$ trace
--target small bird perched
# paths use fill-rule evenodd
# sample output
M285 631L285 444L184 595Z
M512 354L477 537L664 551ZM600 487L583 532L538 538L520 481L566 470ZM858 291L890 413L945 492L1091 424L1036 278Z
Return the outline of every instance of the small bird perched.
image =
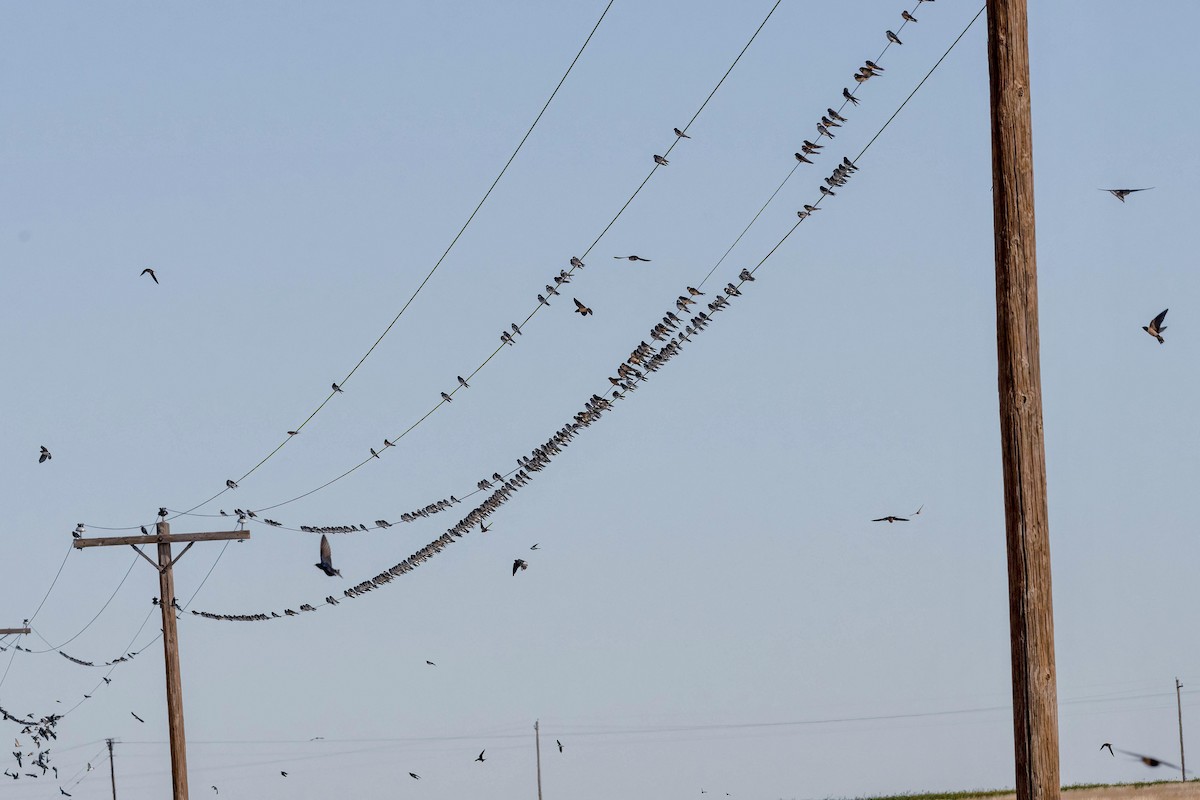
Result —
M572 256L569 262L573 269L582 269L585 267L585 263L578 257Z
M468 382L461 376L457 376L457 380L460 386L464 388L469 388Z
M143 525L144 526L140 526L140 532L144 535L150 535L149 532L145 526Z
M77 539L81 538L84 532L85 527L83 523L78 523L75 529L72 533L72 537Z
M442 400L448 403L452 402L452 398L444 391L440 393Z
M831 196L835 196L837 195L826 186L820 186L819 189L823 195Z
M156 284L160 284L156 276L154 269L150 268L146 268L139 274L142 276L149 274Z
M52 455L50 451L44 446L40 446L40 453L38 461L40 463L44 463L44 462L52 459Z
M575 298L572 298L576 307L575 311L582 316L594 315L594 312L588 307Z
M519 570L526 570L528 567L528 563L521 559L515 559L513 563L512 574L514 577Z
M335 382L331 384L332 391L335 393L342 393L343 391L339 385Z
M485 762L484 753L487 751L481 750L480 754L473 761L480 762Z
M886 71L873 62L867 59L864 63L866 68L874 72L881 72Z
M829 131L825 126L821 124L817 124L816 128L820 134L829 138L835 138L833 134L829 132Z
M885 34L889 42L899 45L902 45L902 42L894 32L888 30Z
M798 162L811 164L814 163L803 154L799 152L793 153Z
M860 104L861 101L854 96L848 89L844 87L842 94L845 100L856 106Z
M831 108L827 108L827 114L831 119L843 122L849 121L845 117L841 115L836 111Z
M522 335L522 332L520 328L516 323L512 323L511 328L512 332L517 335Z
M678 138L692 138L680 129L676 127L673 130L675 134Z
M901 15L904 20L908 22L917 23L918 21L911 13L906 10L902 10Z
M1168 327L1162 324L1169 309L1164 309L1161 313L1154 317L1148 326L1143 326L1143 330L1157 339L1160 344L1164 343L1165 341L1161 334Z
M827 115L823 115L820 119L820 123L828 127L841 127L841 125L833 120Z
M291 430L287 431L287 436L295 436L299 434L299 431Z
M908 519L892 515L889 515L882 518L871 520L874 522L880 522L882 521L890 523L899 522L905 522L909 521Z
M808 141L803 139L802 144L807 150L814 151L818 150L823 149L824 145Z
M395 446L395 444L391 442L386 437L383 441L383 444L385 448L391 447Z
M369 448L372 457L379 459L380 457L377 451L373 448Z
M234 480L229 479L225 482L228 489L238 489L238 484Z
M752 282L756 280L749 270L745 268L738 274L739 280Z
M689 286L685 288L691 296L703 296L705 293L695 288Z
M331 556L331 549L326 535L322 534L320 544L320 560L315 566L322 571L329 577L341 577L340 570L334 569Z
M1124 203L1125 201L1125 197L1133 193L1152 189L1155 187L1144 187L1146 188L1132 189L1101 189L1101 191L1105 191L1110 193L1119 200Z
M653 158L656 164L661 166L665 166L669 164L668 160L662 156L657 154L653 156Z

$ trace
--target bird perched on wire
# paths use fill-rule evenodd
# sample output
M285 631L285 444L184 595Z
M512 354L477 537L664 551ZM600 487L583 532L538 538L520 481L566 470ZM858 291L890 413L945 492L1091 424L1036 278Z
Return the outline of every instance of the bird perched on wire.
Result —
M882 518L871 520L874 522L886 522L890 523L899 522L905 522L909 521L908 519L892 515L889 515Z
M1143 326L1143 330L1157 339L1160 344L1164 343L1165 341L1161 334L1168 328L1162 324L1169 309L1165 309L1156 316L1155 316L1148 326Z
M664 166L669 165L669 161L664 157L656 154L652 157L657 165Z
M832 119L840 122L844 122L849 121L845 117L841 115L836 111L831 108L827 108L827 115Z
M888 29L885 34L888 41L897 45L902 45L902 42L896 34Z
M1105 191L1111 194L1119 200L1124 203L1127 196L1133 193L1152 189L1155 187L1144 187L1146 188L1130 189L1101 189L1101 191Z
M452 402L451 396L444 391L440 393L442 400L448 403Z
M514 577L519 570L524 570L528 569L528 564L522 559L515 559L513 563L512 574Z
M50 451L44 446L40 446L40 452L38 462L41 463L52 459L52 455Z
M741 271L738 276L740 281L747 281L752 282L756 280L749 270L744 268Z
M797 161L801 163L806 163L810 164L814 163L803 154L797 151L794 155Z
M238 484L234 480L229 479L225 482L228 489L238 489Z
M578 257L572 256L569 262L573 269L583 269L585 266L584 262Z
M703 296L705 293L694 287L689 286L685 288L691 296Z
M816 128L821 135L826 136L831 139L835 138L833 134L829 131L827 127L821 124L817 124Z
M614 256L614 259L619 260L627 260L633 262L650 262L650 259L641 257L637 255L631 255L627 256Z
M673 130L675 134L678 138L691 138L690 136L680 129L676 127Z
M588 307L577 299L572 297L576 307L574 310L582 316L594 315L594 312Z
M331 384L331 388L334 393L342 393L343 389L335 382Z
M149 275L154 281L156 285L160 283L159 282L156 276L154 269L150 268L145 268L140 274L140 276Z
M903 19L907 22L917 23L918 21L911 13L906 10L902 10L901 15Z
M319 569L325 573L328 577L341 577L340 570L335 569L332 564L331 549L326 535L322 534L320 544L320 550L319 552L320 560L314 565Z
M852 94L848 89L844 87L842 94L845 100L856 106L860 104L861 101Z

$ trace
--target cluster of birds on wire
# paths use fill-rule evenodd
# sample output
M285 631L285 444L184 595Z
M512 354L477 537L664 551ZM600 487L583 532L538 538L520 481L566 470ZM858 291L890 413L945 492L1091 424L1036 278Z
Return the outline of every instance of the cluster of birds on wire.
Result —
M476 483L476 491L493 490L486 499L435 540L391 568L342 592L342 599L355 599L410 571L478 527L481 532L489 531L486 520L539 472L579 434L657 371L710 323L714 315L728 306L730 300L741 296L740 285L756 280L750 270L742 269L738 286L731 282L707 306L707 313L699 312L686 323L671 311L651 329L650 339L664 344L657 349L643 340L608 380L615 388L610 399L595 394L585 402L583 409L529 456L518 458L518 468L504 476L498 472ZM823 148L822 138L835 139L833 131L849 121L842 113L847 105L858 106L861 100L846 86L842 91L843 103L839 109L828 108L816 125L814 141L804 140L795 158L800 164L812 164ZM365 524L324 526L301 525L296 530L321 534L319 559L315 566L329 577L340 577L340 570L334 568L327 534L350 533L370 530ZM819 187L821 198L796 213L801 222L819 210L819 202L847 183L858 167L845 156ZM38 720L18 719L0 707L0 717L23 725L22 732L30 735L36 748L44 740L56 738L54 727L60 717L51 714ZM278 612L251 614L222 614L192 610L191 614L208 619L228 621L267 621L317 609L307 603ZM550 299L560 295L560 288L571 281L573 274L586 266L581 259L572 256L569 270L560 270L537 296L538 306L550 306ZM400 522L411 523L463 502L453 495L413 511L400 514ZM852 77L860 85L886 71L876 63L867 59ZM689 286L676 300L675 309L686 314L704 292ZM1164 344L1166 308L1142 329ZM1115 748L1149 766L1179 767L1160 759ZM515 322L499 336L502 345L515 345L522 328ZM30 764L45 773L51 768L48 749L40 750ZM1154 187L1102 189L1123 203L1128 195ZM872 522L906 522L922 513L923 505L907 517L889 514ZM240 524L259 517L253 510L234 509ZM595 313L579 299L572 297L575 312L585 317ZM518 557L512 563L512 576L528 568L528 562ZM889 45L903 45L898 35L890 29L884 33ZM39 464L53 459L50 449L40 446ZM58 652L77 665L92 667L97 664ZM638 254L613 258L633 262L651 262ZM144 268L140 274L160 284L154 268ZM130 660L136 654L128 653L104 664L110 666ZM5 774L18 780L23 759L18 746L18 773L5 770ZM919 21L906 9L901 14L905 25ZM670 162L662 155L653 155L655 164L666 167ZM456 391L470 387L467 380L458 375ZM385 529L395 524L378 518L374 528ZM284 527L279 521L265 518L258 521L273 527ZM329 594L322 604L337 605L341 600ZM78 539L85 529L81 523L71 534ZM226 480L226 489L238 489L237 481ZM442 402L452 402L451 393L441 392ZM344 391L336 382L330 385L334 394ZM675 127L676 138L692 137ZM370 447L370 456L380 458L379 451ZM1116 755L1110 742L1101 747ZM384 438L382 450L395 445ZM918 6L936 0L919 0ZM23 773L29 777L40 777L35 773ZM484 761L482 751L475 761ZM409 773L413 779L421 779L416 773ZM160 509L160 516L166 516L166 509ZM60 787L62 795L72 796ZM290 437L299 431L288 431Z

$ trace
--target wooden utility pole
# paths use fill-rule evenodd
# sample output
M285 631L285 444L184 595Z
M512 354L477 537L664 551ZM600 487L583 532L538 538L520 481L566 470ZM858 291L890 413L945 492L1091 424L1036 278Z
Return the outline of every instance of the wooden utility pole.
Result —
M1008 564L1016 778L1017 800L1057 800L1060 795L1059 755L1051 579L1040 368L1027 7L1027 0L987 0L989 76L990 80L999 399Z
M535 720L535 743L537 774L537 780L538 800L542 800L541 770L540 769L540 732L539 725L540 721Z
M180 667L176 623L173 572L173 565L198 541L244 540L251 538L247 530L171 535L168 522L159 521L155 537L138 536L80 539L73 541L76 549L109 546L131 546L159 572L160 590L159 604L161 609L166 679L166 691L172 770L173 800L188 800L185 734ZM157 563L149 558L137 545L157 543ZM171 543L188 543L178 556L172 558Z
M31 629L27 627L23 627L19 628L0 628L0 635L9 635L14 634L23 635L27 635L31 633Z
M1177 706L1180 746L1181 774L1181 782L1186 780L1186 775L1184 749L1183 729L1182 722L1181 691L1182 685L1178 678L1175 678L1175 685L1177 696Z
M110 759L110 772L112 787L112 794L113 800L117 800L115 777L115 768L113 754L114 739L110 738L106 740Z

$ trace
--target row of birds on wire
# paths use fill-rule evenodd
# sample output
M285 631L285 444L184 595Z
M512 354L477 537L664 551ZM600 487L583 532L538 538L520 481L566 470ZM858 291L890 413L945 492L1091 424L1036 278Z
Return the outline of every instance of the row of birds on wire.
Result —
M443 535L392 568L341 593L342 599L359 597L413 569L479 525L480 532L488 532L487 518L538 472L582 430L597 421L618 400L625 397L674 356L710 323L714 314L727 307L731 299L742 296L740 286L755 279L750 269L740 270L737 285L730 281L706 306L686 323L672 311L650 330L650 339L664 344L657 350L643 340L608 381L614 387L611 400L594 394L575 418L530 455L519 458L517 468L503 475L498 472L477 482L475 491L463 496L493 490L489 496ZM357 523L328 526L304 525L290 529L323 534L317 567L328 576L340 576L340 571L333 566L332 552L325 534L369 531L367 525ZM844 157L820 186L821 196L796 214L801 221L817 211L820 202L849 180L858 167ZM298 615L318 608L309 602L267 614L222 614L192 610L193 615L208 619L235 621L263 621ZM813 163L807 156L819 156L823 138L833 139L829 129L847 121L839 111L829 114L828 109L813 142L805 140L797 157L800 162ZM400 514L400 522L414 522L463 502L453 495L417 510ZM706 293L690 285L675 301L676 310L688 314ZM570 270L561 270L547 287L547 294L570 281L572 274L585 267L581 259L572 257ZM247 509L234 509L240 525L252 520L275 527L284 527L277 520L259 519L257 512ZM868 60L855 74L855 81L860 84L884 71L877 63ZM526 558L515 558L510 569L514 576L530 566ZM61 653L65 658L82 666L96 666L91 662ZM844 105L859 102L848 89L843 89ZM650 258L634 255L614 257L628 261L649 262ZM110 666L130 659L135 654L126 654L104 664ZM323 605L338 605L339 598L331 594L325 598ZM374 528L388 528L394 523L378 518ZM460 377L457 390L470 387L466 379ZM692 138L676 128L676 138ZM382 450L396 444L385 438ZM576 302L576 311L587 317L580 307L584 304ZM228 481L227 489L238 488L235 481ZM372 449L370 458L379 458L379 452ZM167 509L159 508L160 517L166 517ZM74 533L81 534L85 526L79 525ZM514 331L508 338L521 335ZM825 120L839 124L828 126Z
M798 159L812 163L808 157L819 147L821 138L833 138L832 128L840 127L846 120L841 111L830 108L818 123L814 142L805 140L801 151L796 154ZM581 258L572 256L569 261L570 269L560 269L545 287L545 294L538 294L538 304L526 318L526 323L541 307L550 305L550 299L560 293L559 289L585 266ZM276 520L264 518L257 520L268 526L324 533L345 533L362 530L364 526L360 523L349 525L288 527ZM444 500L401 515L401 522L414 521L444 510L454 504L454 500ZM466 377L458 376L456 385L449 391L440 392L440 405L451 402L458 391L469 387L470 377L480 370L481 366ZM398 437L384 439L381 448L368 448L369 455L354 468L361 467L384 452L415 427L415 424ZM860 84L884 71L874 61L867 61L854 75L854 80ZM524 324L513 323L508 330L501 332L501 349L507 345L515 345L518 336L522 335ZM585 317L594 314L593 310L577 298L573 298L575 312ZM246 521L258 518L258 513L247 509L234 510L234 515ZM907 11L902 11L902 23L897 30L903 31L905 25L917 22L916 16ZM843 109L846 104L860 102L855 96L848 87L843 89ZM620 255L613 258L635 262L648 262L652 260L639 255ZM895 32L889 30L884 33L889 46L903 44ZM670 163L665 156L655 154L653 158L656 170ZM239 489L238 480L226 479L225 492ZM692 137L684 130L674 128L676 141ZM331 384L331 395L343 393L343 387L336 383ZM158 284L157 275L151 267L142 271ZM289 430L288 439L300 434L300 430ZM935 0L918 0L917 8L924 4ZM832 184L823 192L832 193ZM221 511L224 516L231 516L228 512Z

